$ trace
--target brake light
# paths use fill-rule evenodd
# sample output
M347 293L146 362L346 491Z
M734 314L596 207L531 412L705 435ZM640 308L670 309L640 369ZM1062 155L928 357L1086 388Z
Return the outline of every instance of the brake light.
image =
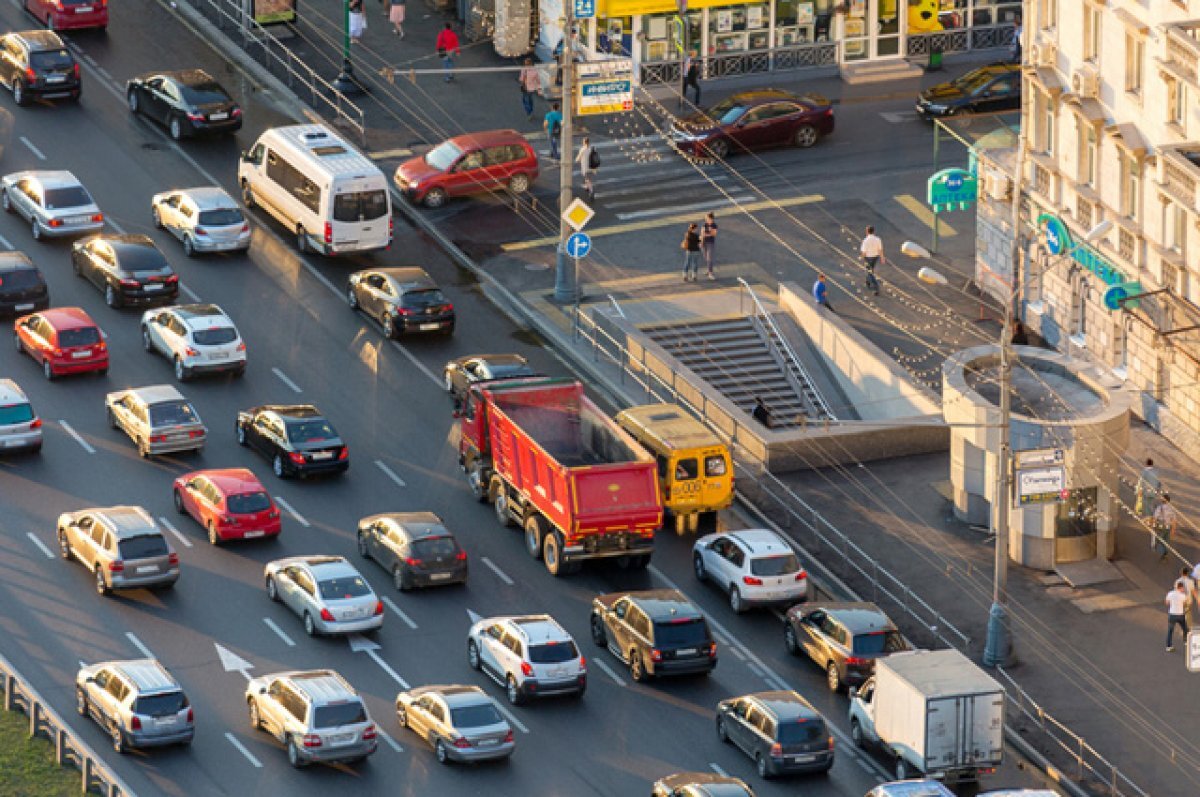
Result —
M152 443L161 443L166 442L167 438L166 435L156 435L150 437L149 440Z
M327 244L333 244L333 234L332 225L329 221L324 224L324 242Z
M194 232L198 235L204 236L208 235L208 231L201 227L195 227Z
M586 671L587 667L586 657L581 654L579 661L579 667L581 671Z
M405 564L411 567L420 567L424 562L420 559L412 557L406 557L404 560Z
M129 726L130 730L135 730L133 731L141 730L142 725L140 719L137 715L131 715Z
M339 461L344 461L348 459L348 448L343 446L340 450L338 457Z
M461 749L465 749L471 747L470 742L464 737L460 736L454 740L454 747Z
M807 579L808 575L806 570L802 569L796 574L795 579L797 581L802 581Z
M240 232L245 233L250 231L250 229L248 223L244 223L241 228Z
M194 711L190 706L187 711L186 720L189 724L194 722Z
M304 747L308 748L319 747L323 744L320 736L316 734L305 734L302 741Z
M532 677L534 673L533 669L530 663L523 661L521 663L521 670L524 676L528 677Z
M187 347L185 350L185 354L190 357L194 357L199 356L199 351L191 347Z
M37 429L42 428L43 422L40 418L34 418L30 423L30 429Z
M504 743L508 744L514 742L514 734L512 729L508 730L504 739Z
M178 275L174 274L171 274L164 279L164 282L168 284L173 284L178 282Z
M710 642L709 647L708 654L710 658L717 658L717 642Z
M454 308L452 304L446 304L439 308L438 312L445 313L452 312Z
M204 115L201 113L192 113L188 112L186 117L193 122L200 122L204 121Z
M96 213L91 216L91 221L94 223L101 223L104 221L104 217L102 213Z
M269 519L279 519L280 515L277 509L272 509L268 515Z
M137 288L141 284L137 281L132 279L122 279L118 282L121 286L126 287Z
M109 572L124 572L124 564L122 560L114 560L109 562L108 567Z
M239 118L242 114L242 110L238 107L234 107L231 112L231 118Z
M171 552L168 557L169 565L173 566L177 566L179 563L179 557L177 553Z
M290 452L288 455L289 459L293 464L300 465L304 464L304 457L302 453L296 452Z
M414 314L414 310L408 308L400 307L396 307L394 312L398 315L406 316Z
M846 658L845 662L847 666L862 666L868 664L869 660L864 658L851 656Z
M326 608L322 608L320 615L321 619L327 622L331 622L335 621L335 619L331 612Z
M242 352L246 351L246 347L243 341L242 343L239 343L236 350L240 352Z
M389 223L389 231L388 233L389 237L389 241L393 238L394 224L394 219L389 216L388 225Z
M771 757L781 757L783 754L782 749L782 745L777 742L771 745L770 752Z
M362 739L367 740L372 740L377 737L377 733L376 729L374 725L370 725L362 732Z
M374 615L377 616L382 615L384 611L384 605L382 601L377 601L374 612Z
M25 75L26 79L30 82L36 82L37 78L36 72L30 67L25 70ZM62 9L61 5L56 3L57 8L61 11Z
M61 226L63 222L59 219L50 219L48 222L48 226L56 228Z
M73 66L73 75L76 80L80 79L81 74L80 67L78 63L74 63Z
M655 648L650 650L652 661L656 663L661 662L663 658L661 650Z
M759 586L763 585L762 579L757 577L747 575L743 577L743 583L750 586Z
M52 356L56 358L61 358L64 354L63 349L55 347L52 351Z
M467 560L467 554L465 551L460 549L455 556L456 560L461 562ZM40 420L39 423L40 426Z
M828 737L828 749L833 750L835 746L835 741L832 735Z
M190 430L189 433L189 439L196 439L202 437L204 434L204 432L200 430Z
M107 345L103 340L101 342L95 345L96 350L103 352L107 350Z

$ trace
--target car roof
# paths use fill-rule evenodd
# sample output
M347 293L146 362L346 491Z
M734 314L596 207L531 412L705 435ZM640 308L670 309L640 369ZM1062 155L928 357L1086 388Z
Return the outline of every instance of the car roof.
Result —
M31 49L40 51L56 49L65 49L65 45L61 37L55 32L48 30L34 30L14 32L11 34L27 43Z
M462 364L472 361L477 361L492 365L528 365L527 359L521 355L513 353L504 353L502 354L477 354L464 356L456 359L455 363Z
M778 720L785 721L800 719L823 719L819 712L801 695L794 691L774 690L749 694L744 697L754 699L768 711Z
M984 73L996 76L1004 74L1018 73L1022 66L1018 63L997 62L979 67L964 74L964 77L969 74L979 74Z
M26 395L14 380L7 378L0 378L0 405L11 405L29 403Z
M228 468L197 471L189 475L196 476L202 476L208 479L225 495L242 493L264 491L263 486L253 472L246 468Z
M157 660L150 658L144 659L109 662L105 665L117 671L134 683L140 693L144 695L150 693L179 691L181 688L177 681L167 672Z
M726 532L725 536L734 539L753 556L770 555L778 555L786 553L794 553L793 549L775 532L767 529L746 529Z
M44 188L56 188L82 186L81 182L68 170L27 170L19 173L22 177L36 180Z
M798 608L806 614L821 610L832 616L852 633L898 630L894 624L882 609L870 602L810 602Z
M748 788L744 782L737 778L719 775L713 772L679 772L660 779L662 783L670 788L675 789L690 785L698 786L710 797L733 797L749 795Z
M327 704L358 699L358 695L350 684L333 670L313 670L311 671L297 671L281 674L286 678L314 704Z
M466 150L511 143L527 144L525 137L518 131L514 129L496 129L498 130L471 132L448 139L461 149Z
M286 419L322 418L323 416L314 405L265 405L255 408L259 411L270 411Z
M58 331L98 326L82 308L72 307L56 307L41 311L39 315L48 321Z
M148 531L159 533L153 519L146 510L139 506L120 505L117 506L87 510L101 519L103 523L111 529L119 539L134 536L144 535Z
M953 797L954 793L939 781L928 779L921 780L909 780L884 783L877 786L869 793L869 797Z
M25 253L17 251L0 252L0 273L5 273L14 271L31 269L38 270L32 261Z
M435 288L438 286L426 271L419 267L395 267L391 268L374 269L375 272L386 277L403 290L409 290Z
M375 520L390 520L405 531L411 539L417 539L431 537L452 536L442 521L434 512L406 512L384 513L371 517Z
M188 401L174 385L162 384L128 389L127 393L135 395L139 400L148 405L177 401Z
M190 327L195 328L203 328L213 326L215 321L224 320L232 326L232 322L220 307L214 304L191 304L177 306L169 309Z
M530 644L560 643L573 640L570 634L551 616L543 614L510 617L505 620Z
M344 576L359 576L358 571L342 556L313 556L311 557L301 557L315 576L319 578L334 578Z
M194 202L201 211L226 208L239 209L238 205L227 192L217 186L202 186L184 189L179 189L171 193L177 193L185 195Z
M636 591L624 593L632 600L654 621L703 616L699 609L693 604L680 591L673 589L658 589L654 590Z
M109 245L118 255L124 251L128 251L132 249L152 249L158 251L152 239L142 234L127 234L103 233L93 236L93 240L99 240Z
M217 81L205 70L198 68L191 69L166 71L157 73L170 78L186 86L194 86Z
M439 688L438 693L449 707L453 708L486 704L492 704L492 700L480 687L472 685L452 685Z
M780 100L797 101L803 99L802 96L790 91L779 89L765 88L738 92L730 96L729 99L741 104L757 104Z

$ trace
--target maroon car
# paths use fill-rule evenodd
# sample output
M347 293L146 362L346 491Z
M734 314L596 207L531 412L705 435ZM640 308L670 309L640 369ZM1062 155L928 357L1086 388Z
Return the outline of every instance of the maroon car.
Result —
M675 121L671 133L673 143L681 152L690 155L723 159L735 151L748 151L780 146L812 147L821 137L833 133L835 123L830 100L815 94L796 95L787 91L768 89L742 92L733 95L709 109Z

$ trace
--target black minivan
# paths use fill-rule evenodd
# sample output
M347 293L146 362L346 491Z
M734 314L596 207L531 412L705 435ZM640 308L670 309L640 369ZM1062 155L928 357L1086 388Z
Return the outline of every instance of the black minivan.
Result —
M47 309L50 304L48 287L40 271L25 254L18 252L0 253L0 315L11 316L35 312Z
M759 777L768 778L782 774L828 771L834 764L834 740L821 714L799 694L793 691L766 691L721 701L717 707L717 733L721 741L732 743L754 760Z

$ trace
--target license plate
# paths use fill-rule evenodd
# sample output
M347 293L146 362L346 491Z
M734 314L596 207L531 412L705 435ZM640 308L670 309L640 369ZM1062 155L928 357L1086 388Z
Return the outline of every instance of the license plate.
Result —
M165 286L159 283L148 283L143 286L143 290L149 292L162 290Z
M15 311L23 311L32 310L36 306L32 303L25 304L20 304L15 306Z
M428 323L422 324L419 327L420 330L435 330L440 328L441 324L437 323Z
M337 734L327 737L330 744L334 746L339 746L348 744L354 741L355 734L351 733L346 734Z
M333 458L333 453L328 451L321 451L317 452L313 452L311 456L313 460L327 460Z
M149 566L140 566L136 568L136 572L140 574L153 573L159 571L159 567L155 565L151 565Z
M45 77L47 83L63 83L66 79L66 75L49 75Z
M165 717L156 719L155 723L157 727L161 727L172 726L177 723L177 717Z
M80 6L75 9L74 13L79 14L88 13L93 10L91 6Z
M90 217L81 215L79 216L73 216L65 218L64 222L68 224L81 224L86 223L90 221Z
M230 354L227 352L214 352L208 354L208 359L213 360L224 360L229 358Z
M815 755L811 754L804 754L804 755L791 756L791 761L795 763L799 763L810 762L815 760Z
M490 747L498 745L498 740L492 739L488 739L486 740L481 740L476 743L476 747Z
M694 648L687 649L682 649L678 650L676 655L681 656L687 656L694 655L698 653L698 649Z
M89 357L91 354L90 349L88 350L78 351L72 352L71 357L74 359L83 359Z
M227 119L229 115L227 112L222 112L220 113L214 113L209 116L210 121L219 121Z
M265 532L261 531L251 531L249 532L245 532L243 536L248 539L251 538L255 538L264 536Z
M431 580L437 581L446 580L450 578L452 574L450 573L435 573L430 576Z

